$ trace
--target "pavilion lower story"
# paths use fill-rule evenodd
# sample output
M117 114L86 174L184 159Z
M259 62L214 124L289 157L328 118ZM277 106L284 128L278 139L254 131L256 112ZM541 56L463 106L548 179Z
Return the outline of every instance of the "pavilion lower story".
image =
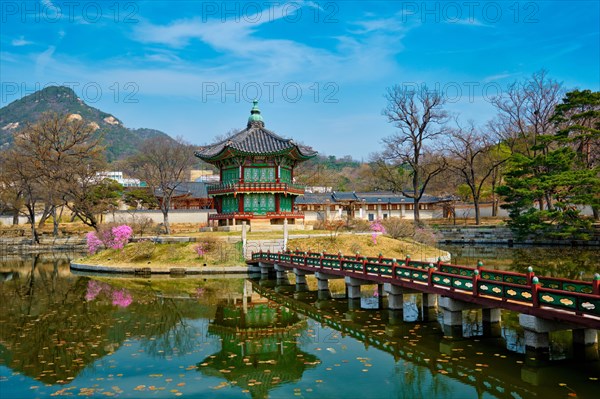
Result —
M230 212L228 213L220 213L209 215L208 220L209 227L215 230L226 231L236 231L241 230L244 223L250 228L250 231L274 231L283 230L283 227L287 220L287 225L296 230L304 230L305 226L304 221L304 214L295 212L269 212L265 214L256 214L252 212Z

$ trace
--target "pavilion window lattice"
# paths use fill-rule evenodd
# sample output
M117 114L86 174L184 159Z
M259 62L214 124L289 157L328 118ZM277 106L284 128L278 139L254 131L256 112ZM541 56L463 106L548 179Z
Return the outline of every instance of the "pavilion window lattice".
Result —
M244 210L247 212L252 212L258 215L264 215L268 212L275 212L275 198L273 194L246 194L244 197Z
M275 182L275 169L267 167L247 167L244 171L244 182Z
M223 169L222 174L222 182L225 183L235 183L239 181L239 168L235 168Z

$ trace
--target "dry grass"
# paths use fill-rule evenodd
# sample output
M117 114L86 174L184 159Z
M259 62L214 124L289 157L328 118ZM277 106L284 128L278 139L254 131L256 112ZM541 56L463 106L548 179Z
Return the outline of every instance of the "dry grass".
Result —
M207 247L205 242L195 243L176 243L156 244L148 241L127 244L122 250L108 249L82 259L81 262L92 265L127 267L138 267L143 266L155 268L185 267L214 266L238 266L244 264L236 245L212 238L213 242L208 245L208 251L202 256L198 255L195 248L199 243Z
M409 255L414 260L421 260L427 258L435 258L442 254L441 250L412 241L404 240L398 240L385 236L378 236L375 244L370 235L362 235L344 234L336 237L314 237L303 239L293 239L288 241L288 248L294 250L297 248L303 251L308 251L308 250L331 253L336 253L339 251L345 254L353 254L357 252L364 256L377 256L381 253L384 257L402 259Z

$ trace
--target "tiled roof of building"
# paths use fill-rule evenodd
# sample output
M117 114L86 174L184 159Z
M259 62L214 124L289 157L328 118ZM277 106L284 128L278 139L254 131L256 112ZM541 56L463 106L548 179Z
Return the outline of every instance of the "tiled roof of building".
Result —
M335 202L333 198L331 193L306 193L303 195L298 197L295 201L296 204L318 204L333 203Z
M177 186L174 191L174 197L188 195L192 198L208 198L206 183L202 182L180 182ZM158 189L154 192L157 197L162 197L162 190Z
M247 154L271 154L289 151L296 149L301 156L306 158L311 157L317 154L312 148L295 143L292 139L286 139L265 128L262 118L258 118L261 114L255 104L248 122L247 128L229 138L214 144L199 148L195 153L196 156L203 159L210 159L217 156L228 148Z
M335 192L331 193L324 193L320 194L312 193L307 193L296 200L296 204L318 204L348 202L363 202L367 204L402 204L400 203L410 204L414 203L414 199L403 195L390 192ZM433 196L423 195L419 203L435 203L448 201L450 199Z

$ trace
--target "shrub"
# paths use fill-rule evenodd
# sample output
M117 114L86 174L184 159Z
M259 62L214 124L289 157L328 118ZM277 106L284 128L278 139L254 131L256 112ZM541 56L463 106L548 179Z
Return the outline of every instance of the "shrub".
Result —
M385 229L387 235L395 239L412 237L415 231L414 222L399 218L389 218L385 219L381 222Z
M419 226L415 228L414 236L413 237L415 241L428 245L434 245L438 242L439 238L437 233L431 228L425 225L423 226Z
M122 249L127 244L133 233L132 229L127 225L114 226L112 225L104 225L97 232L91 231L85 236L89 254L93 254L100 250L102 247L112 249Z
M132 248L131 256L132 260L139 260L150 259L156 248L155 242L148 240L144 240L142 241L138 241Z
M350 220L348 225L351 230L362 232L365 232L370 230L371 223L369 221L362 219L355 218L355 219Z

